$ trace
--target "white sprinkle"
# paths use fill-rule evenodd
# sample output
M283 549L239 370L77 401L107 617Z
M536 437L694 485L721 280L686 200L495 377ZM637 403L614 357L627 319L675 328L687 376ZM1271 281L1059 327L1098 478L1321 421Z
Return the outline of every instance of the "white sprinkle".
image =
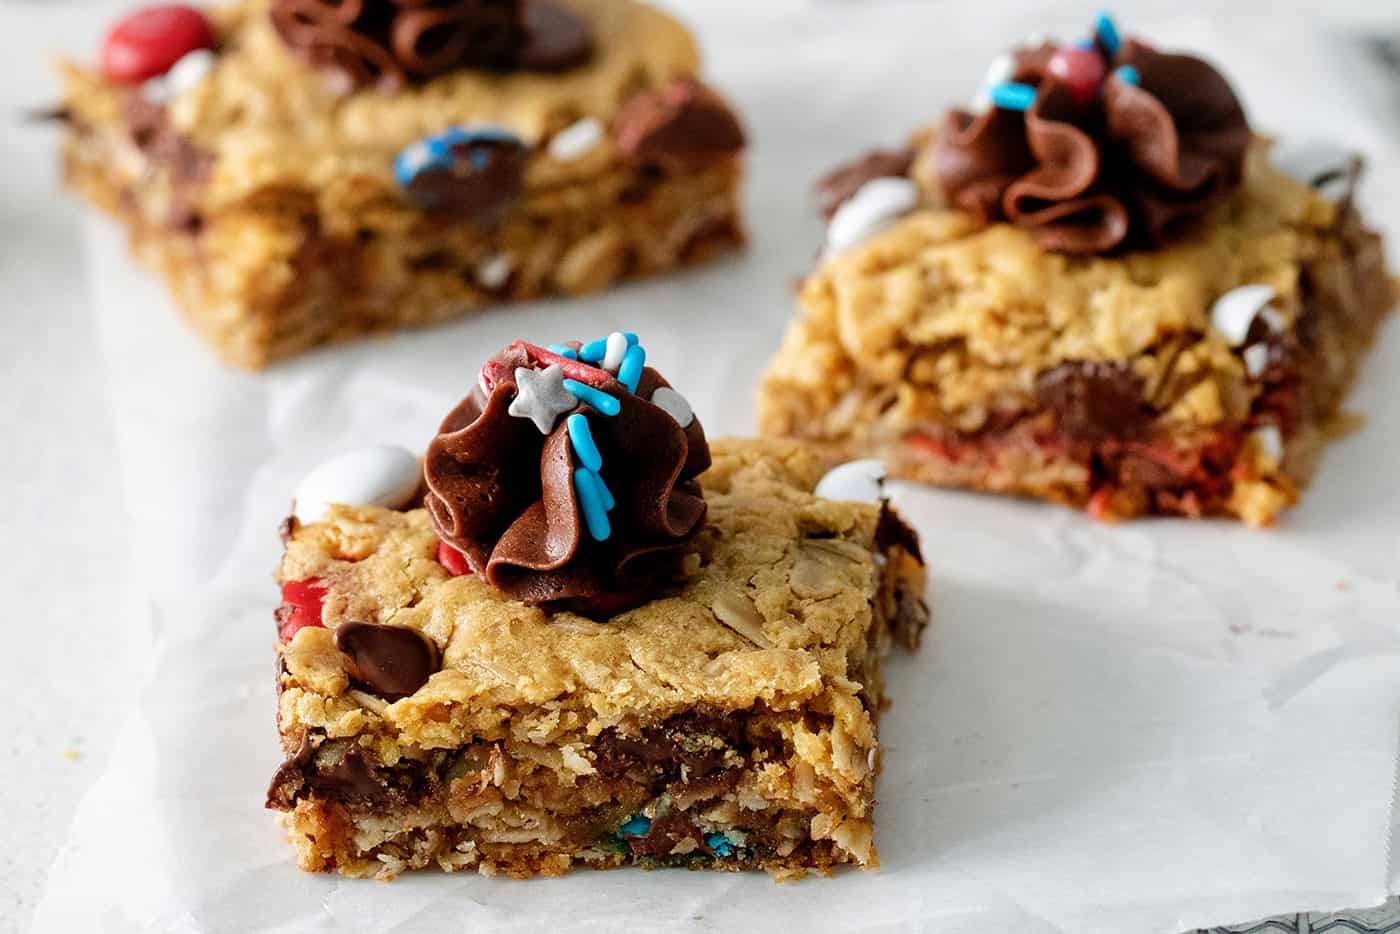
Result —
M1001 53L991 61L980 85L969 106L969 110L976 114L985 113L992 105L991 91L997 85L1012 80L1015 74L1015 60L1010 53Z
M603 125L597 118L587 117L577 121L555 135L548 144L548 152L550 157L558 161L571 161L582 157L595 147L604 137L605 130Z
M1279 428L1274 425L1261 425L1250 434L1258 450L1267 458L1277 463L1282 461L1284 454L1283 440Z
M604 357L601 364L603 369L612 372L617 372L629 347L626 337L623 333L614 331L607 338Z
M1261 343L1257 343L1245 348L1242 355L1246 370L1250 377L1256 378L1262 374L1268 366L1269 352L1267 345Z
M541 371L520 367L515 369L516 395L508 407L508 415L530 419L543 435L552 431L559 415L572 410L578 405L578 400L563 385L564 374L560 364L553 364Z
M1261 284L1252 284L1233 289L1218 298L1211 309L1211 322L1213 327L1226 341L1229 346L1238 347L1244 343L1254 319L1275 296L1275 291L1272 286Z
M919 201L918 189L910 179L898 177L882 177L869 180L849 199L840 206L832 217L827 230L827 249L829 253L842 251L871 236L913 208Z
M818 483L814 491L817 496L835 500L877 503L883 498L883 481L887 471L882 460L875 459L863 459L842 464L832 469Z
M329 504L372 505L398 509L407 504L419 487L421 472L418 459L412 452L397 446L381 445L348 452L323 462L308 473L295 489L294 514L301 523L313 523L323 518Z
M671 416L684 430L695 420L692 408L688 402L680 393L669 387L661 386L654 391L650 401Z
M211 71L217 59L215 53L209 49L196 49L183 56L167 71L166 78L172 95L177 95L200 84Z
M478 264L476 272L478 281L488 289L497 289L505 285L514 268L514 262L509 256L501 254L493 254L486 257Z

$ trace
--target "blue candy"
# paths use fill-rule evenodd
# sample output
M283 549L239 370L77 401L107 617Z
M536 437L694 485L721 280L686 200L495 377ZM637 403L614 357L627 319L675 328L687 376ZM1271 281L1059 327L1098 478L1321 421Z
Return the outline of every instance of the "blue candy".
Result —
M605 416L614 416L620 412L620 403L618 399L593 387L575 380L566 378L563 382L563 387L581 401L591 406Z
M638 836L647 834L650 830L651 820L643 815L636 815L622 824L618 832L622 834Z
M1140 84L1140 75L1138 71L1134 66L1129 65L1125 65L1117 68L1114 72L1115 77L1122 82L1136 86Z
M1109 56L1115 55L1118 51L1121 44L1120 36L1115 23L1111 16L1105 12L1100 12L1095 19L1093 31Z
M579 358L586 362L593 363L603 360L606 350L606 338L601 338L583 344L579 351Z
M605 541L610 537L611 529L601 494L601 477L583 467L575 469L574 476L575 491L590 535L595 541Z
M517 136L498 126L483 125L474 128L452 127L440 133L428 136L404 148L394 160L394 177L400 187L407 188L419 175L431 170L451 171L455 158L453 147L478 142L486 142L523 145ZM484 151L471 152L472 167L480 171L488 166L491 155Z
M563 344L551 344L546 348L553 353L571 360L578 360L578 355L576 350Z
M640 344L632 344L626 352L617 373L618 380L632 393L636 392L637 385L642 373L646 357L646 350Z
M1013 82L1002 82L993 86L990 93L991 100L999 108L1015 111L1027 111L1036 99L1036 89L1029 85Z
M581 464L590 471L596 473L601 470L603 462L601 455L591 434L591 430L586 417L580 413L576 413L565 419L572 447Z
M727 857L732 855L734 851L734 844L722 833L712 833L705 836L705 845L721 857Z

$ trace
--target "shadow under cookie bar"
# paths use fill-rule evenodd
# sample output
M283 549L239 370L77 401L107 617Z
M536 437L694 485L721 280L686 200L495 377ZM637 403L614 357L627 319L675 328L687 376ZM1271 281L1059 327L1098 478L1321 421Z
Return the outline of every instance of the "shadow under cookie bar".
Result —
M317 74L280 46L261 0L247 0L219 11L220 45L208 76L170 101L152 101L143 87L113 84L91 69L64 66L64 173L72 186L127 227L137 257L162 274L188 322L224 360L255 368L329 342L452 319L505 302L584 293L710 259L745 242L739 207L743 133L721 100L692 78L700 63L685 29L665 15L632 0L581 0L571 5L596 26L594 60L558 74L446 74L423 86L388 94L371 88L333 97ZM510 172L477 179L453 166L450 182L500 189L484 200L472 192L469 207L443 205L394 177L396 155L446 132L499 132L517 136ZM709 149L666 153L664 120L693 120L696 100L725 119L711 120ZM668 112L644 111L650 97L673 103ZM651 137L624 122L651 119ZM677 88L697 90L678 104Z
M1002 223L988 227L946 207L924 206L847 253L825 259L800 289L801 314L766 372L759 395L761 431L817 443L833 460L882 455L894 475L928 483L1048 499L1084 508L1103 518L1143 515L1227 516L1264 526L1296 499L1341 420L1341 405L1366 350L1397 299L1379 237L1364 225L1349 195L1331 201L1273 168L1263 140L1251 146L1243 184L1174 246L1149 252L1086 258L1049 254L1027 232ZM1213 328L1211 305L1229 292L1260 282L1272 289L1272 308L1234 345Z
M823 466L804 446L781 442L713 442L714 465L702 477L710 517L682 576L662 595L605 621L520 604L473 575L453 576L437 561L439 541L425 510L333 507L323 522L292 527L279 576L284 582L314 580L324 593L319 625L300 628L279 650L279 731L288 756L268 791L305 869L384 878L422 866L524 876L627 865L767 870L781 877L843 865L877 866L871 823L879 758L876 724L885 699L879 659L895 641L913 648L927 619L924 572L912 533L880 505L829 501L811 495ZM441 648L440 666L422 686L397 700L376 695L345 661L343 627L391 621L395 630L418 631Z

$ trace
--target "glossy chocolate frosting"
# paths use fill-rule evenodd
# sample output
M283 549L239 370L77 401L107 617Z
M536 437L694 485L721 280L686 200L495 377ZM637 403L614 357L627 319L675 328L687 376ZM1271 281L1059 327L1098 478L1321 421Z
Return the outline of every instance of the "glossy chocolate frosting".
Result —
M461 67L507 70L559 71L584 62L592 52L592 35L588 24L570 11L543 0L273 0L270 13L275 28L289 48L308 64L326 74L333 87L342 92L368 87L397 92L411 82L426 80Z
M541 369L561 358L518 341L487 362L479 385L446 418L426 454L424 472L429 491L425 503L440 538L463 554L472 571L512 598L531 604L548 604L596 616L607 616L648 600L674 579L677 563L703 524L707 507L696 477L710 466L709 447L698 419L684 427L651 399L657 389L669 385L654 369L644 368L634 394L608 372L570 360L565 373L591 372L592 385L619 401L620 412L605 417L583 402L573 411L585 415L603 460L602 473L617 502L610 514L612 535L599 542L587 533L573 479L577 463L563 416L545 434L530 420L507 411L517 394L516 368Z
M1036 87L1036 101L1024 112L993 107L980 114L951 110L934 145L939 184L953 204L990 222L1006 220L1029 229L1046 249L1077 254L1105 253L1122 247L1161 246L1240 183L1251 132L1242 108L1226 79L1205 61L1187 55L1163 53L1130 39L1108 62L1101 93L1079 100L1046 68L1056 49L1051 44L1016 51L1014 81ZM1125 65L1137 70L1136 85L1113 73Z

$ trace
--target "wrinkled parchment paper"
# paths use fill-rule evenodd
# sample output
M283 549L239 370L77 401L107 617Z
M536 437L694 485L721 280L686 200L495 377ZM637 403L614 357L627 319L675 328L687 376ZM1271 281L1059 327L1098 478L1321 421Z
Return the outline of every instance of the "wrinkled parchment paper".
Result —
M936 623L920 655L892 659L877 839L884 869L776 887L765 875L622 871L519 883L465 873L408 875L389 885L301 874L261 798L280 755L273 728L272 571L280 551L274 530L298 477L326 455L373 442L422 447L489 353L519 335L542 342L638 329L660 369L691 399L713 436L752 429L751 385L791 311L790 282L807 267L820 239L805 188L824 167L871 144L890 143L972 91L992 54L1036 24L1073 36L1089 11L1057 17L947 4L722 4L686 7L708 50L715 81L738 100L752 130L751 252L707 269L593 298L518 308L434 330L322 352L256 376L224 370L181 328L155 283L129 265L116 231L94 220L88 240L94 301L110 369L110 393L145 600L125 626L151 644L150 675L107 772L82 805L37 917L38 930L306 931L931 930L962 932L1171 932L1291 910L1364 906L1400 888L1391 848L1400 702L1400 329L1391 325L1352 399L1369 424L1333 448L1304 505L1268 534L1217 523L1151 522L1104 526L1060 508L898 486L895 500L923 534L933 569ZM1255 125L1281 134L1339 139L1371 154L1365 206L1393 234L1400 234L1400 162L1367 93L1376 78L1332 40L1275 18L1133 20L1121 14L1125 30L1214 56L1242 89Z

